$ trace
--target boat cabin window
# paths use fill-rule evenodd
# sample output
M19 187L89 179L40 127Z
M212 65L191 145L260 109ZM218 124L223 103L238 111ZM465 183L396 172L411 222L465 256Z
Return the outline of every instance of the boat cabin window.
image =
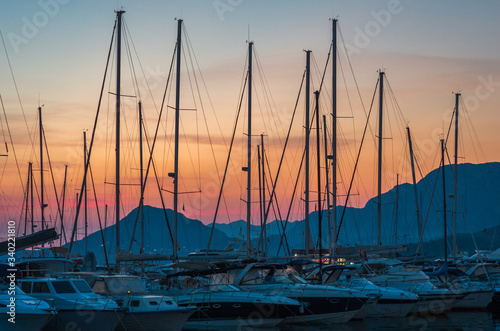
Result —
M23 281L21 284L21 290L26 293L31 293L31 288L32 282L28 281Z
M164 302L168 305L172 305L175 304L171 301L169 301L165 300Z
M478 266L471 275L471 277L472 277L480 279L487 279L489 278L498 279L500 270L496 265L484 265L482 266Z
M92 290L84 280L75 280L74 282L73 280L74 285L75 285L79 292L84 293L92 293Z
M140 301L138 300L132 300L130 305L132 306L130 307L139 307L140 303Z
M47 283L45 282L33 282L33 286L32 293L50 293L50 290Z
M248 271L248 272L243 278L241 282L242 285L261 285L263 282L263 277L266 276L262 274L261 270L257 269L252 269Z
M152 305L157 306L158 304L158 302L156 301L149 301L149 304Z
M52 284L57 294L58 293L76 293L75 289L72 287L69 281L58 281L56 282L52 282Z

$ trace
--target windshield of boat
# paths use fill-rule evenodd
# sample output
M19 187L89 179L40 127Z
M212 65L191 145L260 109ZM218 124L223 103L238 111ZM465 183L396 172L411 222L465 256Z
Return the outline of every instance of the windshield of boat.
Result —
M289 278L285 270L279 269L269 268L271 269L253 269L249 270L247 274L243 278L240 285L252 285L275 284L294 284L295 282Z
M494 265L490 265L486 264L488 265L478 266L470 276L474 278L481 279L487 279L489 278L493 280L500 280L500 269L498 266Z
M84 293L90 293L94 292L92 290L87 283L83 280L76 280L72 282L74 283L74 284L79 291L79 292Z
M76 293L75 289L73 287L70 283L69 281L56 281L52 282L52 286L53 286L55 291L59 294L72 293Z

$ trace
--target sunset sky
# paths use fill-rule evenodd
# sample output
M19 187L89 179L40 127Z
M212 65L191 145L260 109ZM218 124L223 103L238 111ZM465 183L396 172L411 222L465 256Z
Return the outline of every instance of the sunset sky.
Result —
M253 135L264 134L271 175L275 177L283 144L298 94L305 65L305 50L312 50L312 89L318 89L332 38L331 18L338 18L338 123L339 195L344 195L350 179L380 68L388 78L384 132L384 183L383 192L396 185L396 172L402 182L410 181L409 162L404 130L409 125L415 140L418 161L424 175L438 166L439 139L448 129L457 91L462 94L462 115L459 153L461 162L479 163L500 161L499 137L500 117L500 45L498 41L500 4L495 1L335 1L261 0L159 1L82 1L60 0L20 1L9 0L2 3L0 27L5 45L0 52L0 94L2 98L1 131L0 158L0 238L4 238L6 221L15 220L20 232L24 232L23 195L27 180L28 162L34 162L36 191L40 189L38 106L42 106L43 124L58 194L62 192L64 167L68 165L65 225L69 229L74 222L76 197L83 177L83 131L87 130L89 145L117 8L123 8L126 39L122 47L122 93L128 95L122 99L122 184L122 217L139 204L139 161L137 101L142 100L148 140L152 142L176 40L177 19L183 18L184 26L181 88L181 112L180 191L201 193L181 194L179 209L189 217L208 223L212 221L246 68L248 39L255 44ZM98 203L103 214L105 205L109 205L108 222L114 220L114 104L116 61L112 52L91 161ZM246 179L240 167L246 166L246 98L245 94L219 220L226 222L245 218ZM282 174L277 184L277 196L283 217L288 208L304 144L303 133L305 101L302 91ZM361 207L376 194L376 121L378 110L374 105L357 176L351 205ZM172 180L166 175L173 170L173 110L165 106L154 156L166 206L172 209ZM57 219L57 207L50 172L45 171L46 220L53 226ZM319 107L331 131L331 61L326 74ZM151 172L147 184L145 204L161 207L156 181ZM261 137L253 138L253 201L258 200L257 149ZM89 233L98 230L93 188L89 187ZM291 221L304 218L300 194L294 198ZM175 104L175 87L172 76L165 103L172 108ZM311 190L316 191L316 170L311 170ZM258 224L258 204L254 204L253 223ZM316 167L315 146L311 155L311 167ZM311 144L315 145L316 125L312 126ZM77 235L83 234L81 213ZM449 154L452 159L454 142L449 141ZM35 202L35 217L39 216L39 202ZM5 113L14 145L12 149ZM44 170L50 168L45 154ZM297 192L304 192L302 179ZM145 165L149 154L144 146Z

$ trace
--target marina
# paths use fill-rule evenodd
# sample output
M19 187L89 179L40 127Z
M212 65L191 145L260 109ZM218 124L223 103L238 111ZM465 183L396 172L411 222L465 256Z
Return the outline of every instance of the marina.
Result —
M500 165L495 147L499 137L484 128L500 124L496 109L500 101L492 72L487 87L461 83L474 66L455 67L460 74L445 75L436 64L416 92L404 86L413 81L378 57L379 46L371 47L383 31L396 35L399 18L413 5L417 13L422 5L396 1L378 2L363 30L342 31L349 17L329 16L322 23L288 26L295 47L305 47L292 56L276 48L280 40L288 47L288 37L248 26L237 53L219 34L245 24L234 20L244 8L247 15L251 5L242 1L187 5L187 12L167 21L159 11L179 3L140 6L127 0L101 17L104 4L85 7L84 17L95 19L95 24L71 32L90 35L82 40L82 58L74 57L71 65L46 84L77 74L87 76L69 102L62 86L60 95L68 109L65 113L50 92L39 93L37 105L24 106L17 82L32 65L22 47L32 47L60 21L60 13L75 11L84 5L53 0L39 3L32 22L23 15L21 32L34 31L32 45L19 39L14 24L1 37L11 81L0 81L1 124L0 167L0 309L2 330L176 331L194 330L500 330L500 225L496 206L500 193ZM412 45L399 35L400 43L390 43L391 52L403 52ZM282 3L252 6L290 12L295 10ZM485 113L492 114L486 122L470 99L478 95ZM76 39L64 39L65 51L72 55ZM310 10L323 11L335 4L321 1ZM476 62L494 70L498 58ZM360 8L353 4L340 6L346 13ZM220 23L206 24L209 16L219 17ZM444 94L442 76L453 92ZM271 26L261 15L256 21L267 27ZM447 109L441 117L435 117L435 109ZM22 8L9 4L13 14ZM223 47L204 46L218 41ZM421 138L434 127L428 139ZM60 56L61 66L69 58ZM242 75L232 74L238 66ZM305 22L312 22L305 10Z

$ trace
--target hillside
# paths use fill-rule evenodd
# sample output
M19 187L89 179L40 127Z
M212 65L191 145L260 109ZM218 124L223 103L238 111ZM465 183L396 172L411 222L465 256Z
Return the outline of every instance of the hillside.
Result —
M458 169L459 205L457 216L458 245L460 250L474 251L470 232L475 232L481 249L497 248L500 244L500 233L493 238L500 223L500 209L495 207L500 194L500 162L481 164L461 164ZM442 246L439 242L443 237L443 219L441 173L438 178L438 170L434 170L416 184L422 199L423 220L427 218L424 239L426 250L439 253ZM344 245L375 244L376 234L376 199L372 198L363 208L346 208L343 224L338 242ZM145 239L146 253L172 254L172 243L162 209L145 206ZM412 243L418 242L413 185L399 184L398 244L405 244L416 248ZM180 246L179 255L185 255L192 251L206 248L211 228L197 220L189 219L179 213L179 223L178 238ZM395 244L394 219L394 204L397 190L394 188L382 195L382 242L387 245ZM246 235L246 221L239 220L228 224L216 224L211 248L222 249L235 237ZM304 221L286 223L286 241L291 249L304 248ZM452 166L445 166L446 177L448 232L451 239L453 200L449 195L453 192ZM121 248L128 248L137 210L135 210L121 220ZM275 255L280 241L278 222L272 221L267 225L268 233L268 251ZM97 232L90 235L88 239L89 245L96 253L98 259L103 258L101 234ZM107 227L105 233L107 249L110 257L114 257L115 235L115 225ZM311 232L316 245L318 233L318 213L313 211L310 215ZM323 244L325 248L328 242L326 212L323 212ZM138 252L140 233L138 227L132 247L133 252ZM252 238L255 243L260 227L252 224ZM343 207L337 207L337 217L339 224ZM77 243L77 251L83 251L83 240ZM169 221L172 225L173 211L167 210ZM440 182L435 185L437 178ZM284 254L282 249L279 254Z

